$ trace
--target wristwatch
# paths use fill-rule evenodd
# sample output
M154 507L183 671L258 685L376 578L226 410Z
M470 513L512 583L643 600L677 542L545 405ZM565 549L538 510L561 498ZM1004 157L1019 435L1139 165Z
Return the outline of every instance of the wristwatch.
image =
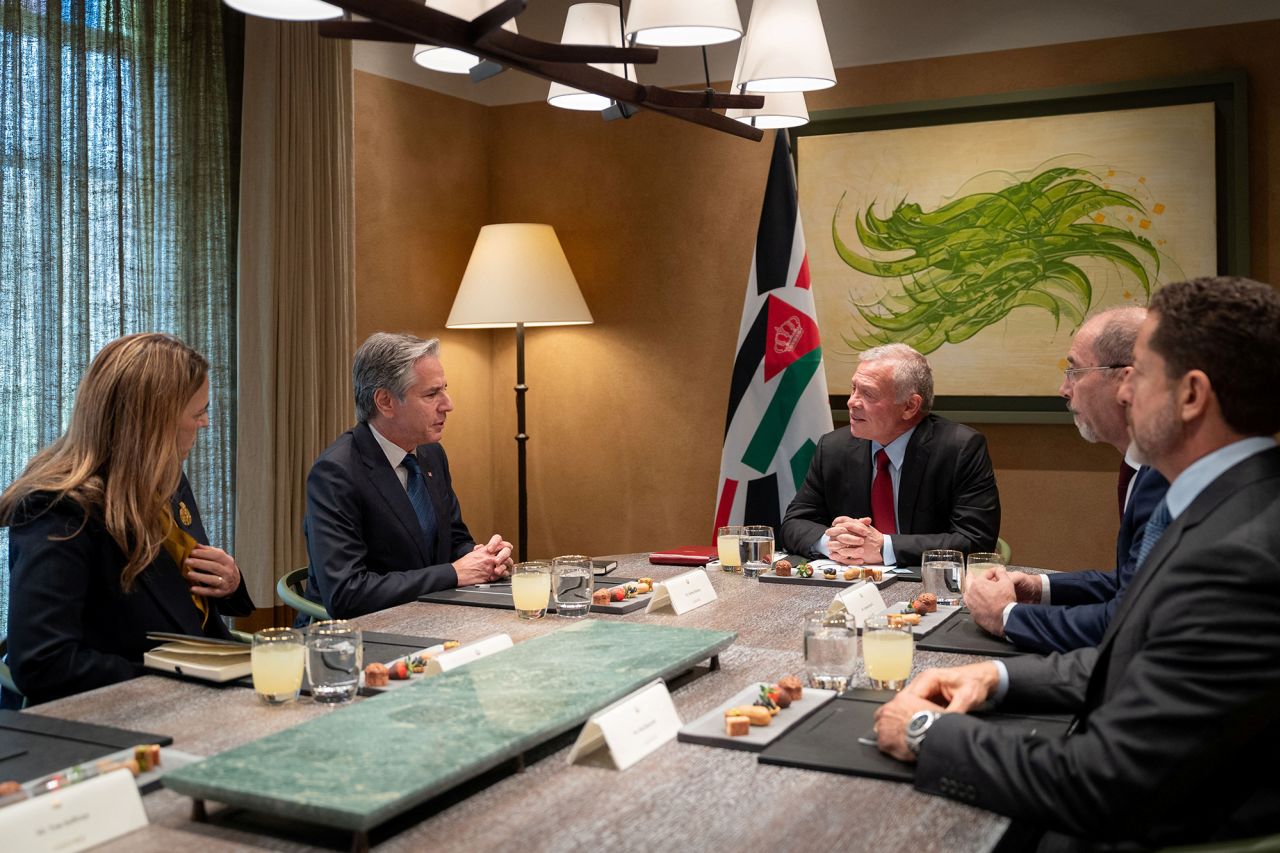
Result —
M919 754L921 746L928 731L935 721L941 714L935 711L921 710L912 715L906 727L905 740L908 748L914 756Z

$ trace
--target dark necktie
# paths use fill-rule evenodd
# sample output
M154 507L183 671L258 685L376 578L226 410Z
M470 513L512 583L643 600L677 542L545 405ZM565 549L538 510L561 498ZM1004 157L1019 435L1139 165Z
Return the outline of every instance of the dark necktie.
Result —
M1137 470L1131 467L1127 462L1122 460L1118 477L1117 492L1119 515L1123 518L1126 505L1129 484L1137 472Z
M897 533L892 480L890 469L890 461L885 450L881 448L875 456L876 472L871 491L871 504L872 526L882 534L891 535Z
M1161 500L1149 518L1144 529L1144 533L1136 564L1139 569L1143 566L1149 554L1171 521L1171 515L1165 501Z
M429 552L434 552L437 529L437 520L428 493L424 477L415 455L407 453L402 463L408 474L406 487L408 496L413 507L424 535Z

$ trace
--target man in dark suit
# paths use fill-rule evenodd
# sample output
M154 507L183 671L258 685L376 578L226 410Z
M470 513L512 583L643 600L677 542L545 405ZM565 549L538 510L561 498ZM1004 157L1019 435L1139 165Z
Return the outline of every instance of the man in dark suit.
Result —
M919 565L925 550L993 551L996 547L1000 520L999 496L984 437L975 431L932 414L933 384L931 369L923 356L907 345L893 344L864 351L852 380L848 406L851 427L826 434L819 442L805 480L785 513L780 537L783 547L796 554L828 556L842 564L886 564Z
M447 458L439 443L448 413L453 410L435 338L426 342L413 336L375 333L356 351L353 378L358 425L342 435L318 457L308 477L304 526L310 563L306 596L323 605L333 618L352 617L413 601L428 592L496 580L509 574L511 545L495 533L484 545L475 544L466 526L451 481Z
M1137 572L1099 646L1040 657L1027 656L923 673L876 713L880 748L901 760L918 761L915 786L1009 815L1028 827L1055 833L1055 846L1101 841L1157 846L1263 835L1280 831L1280 789L1275 770L1280 748L1274 734L1280 721L1280 475L1280 451L1272 437L1280 428L1280 410L1270 395L1280 384L1280 294L1264 284L1228 277L1169 284L1156 293L1137 340L1134 365L1120 392L1135 449L1172 483L1148 522ZM962 713L992 699L1003 710L1033 709L1077 714L1073 732L1057 740L1013 733Z
M1121 515L1114 572L1086 571L1033 576L1022 572L993 573L987 578L970 578L965 593L965 603L977 623L991 634L1004 637L1022 650L1036 652L1063 651L1098 644L1136 568L1137 555L1146 521L1169 487L1166 479L1152 467L1138 464L1129 451L1130 442L1124 409L1117 397L1120 386L1133 361L1134 342L1147 312L1141 307L1123 307L1102 312L1089 319L1076 334L1071 345L1060 391L1084 440L1109 443L1124 455L1118 486L1118 510Z

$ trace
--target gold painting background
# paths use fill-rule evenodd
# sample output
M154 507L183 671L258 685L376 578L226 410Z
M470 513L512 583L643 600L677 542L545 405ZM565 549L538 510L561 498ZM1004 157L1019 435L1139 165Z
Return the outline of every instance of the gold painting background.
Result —
M959 195L998 190L1053 165L1089 169L1109 187L1136 197L1150 211L1145 228L1138 213L1120 208L1102 210L1109 223L1128 227L1154 244L1162 256L1153 286L1217 271L1214 126L1213 105L1199 104L800 137L797 142L798 191L829 389L834 395L845 393L858 358L845 339L857 319L850 302L873 303L900 286L899 279L873 277L853 270L836 254L832 237L833 217L840 206L836 227L847 246L861 254L890 261L896 257L862 248L853 221L873 202L877 216L886 216L904 199L931 211ZM1065 321L1056 329L1052 313L1024 306L960 344L944 344L929 356L938 395L1037 396L1056 394L1074 326ZM1144 304L1147 298L1137 278L1103 259L1072 259L1088 275L1094 291L1089 314L1116 304Z

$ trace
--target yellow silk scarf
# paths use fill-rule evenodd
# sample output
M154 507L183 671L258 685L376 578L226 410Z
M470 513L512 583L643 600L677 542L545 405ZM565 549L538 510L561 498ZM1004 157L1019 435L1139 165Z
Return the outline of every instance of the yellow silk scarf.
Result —
M167 519L168 533L162 544L166 551L179 567L184 579L188 574L185 563L199 543L190 535L169 515ZM190 597L193 603L202 615L201 627L204 628L207 623L209 612L208 604L204 596L192 593Z

